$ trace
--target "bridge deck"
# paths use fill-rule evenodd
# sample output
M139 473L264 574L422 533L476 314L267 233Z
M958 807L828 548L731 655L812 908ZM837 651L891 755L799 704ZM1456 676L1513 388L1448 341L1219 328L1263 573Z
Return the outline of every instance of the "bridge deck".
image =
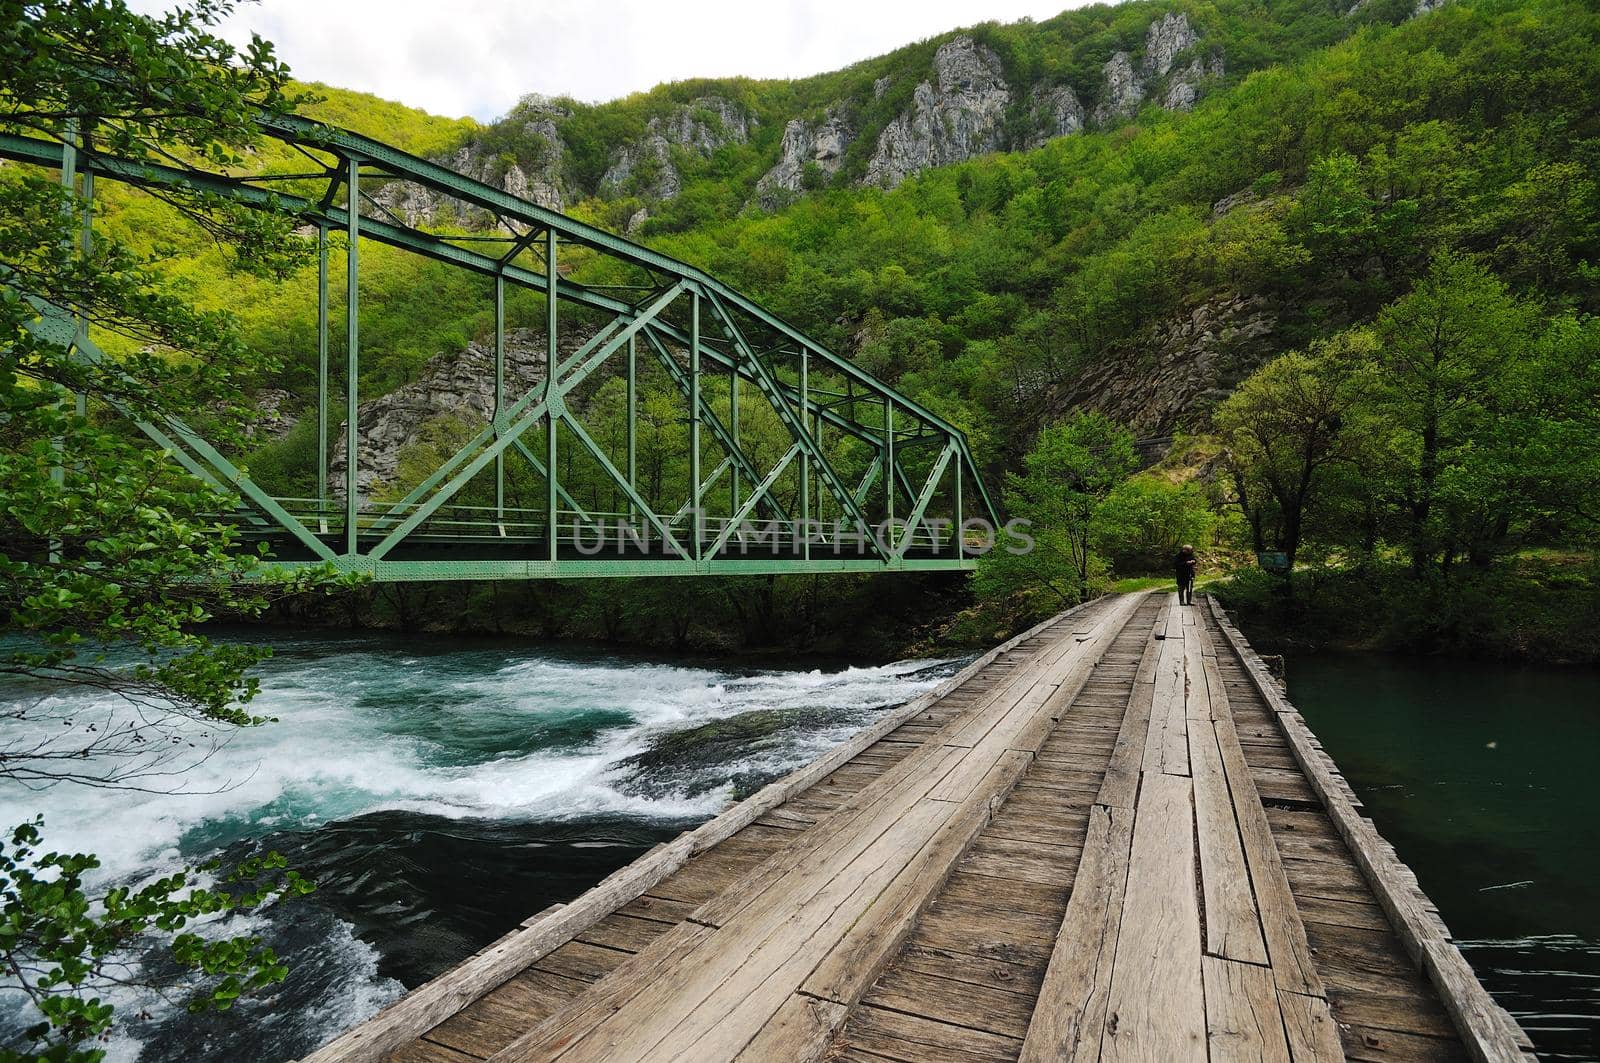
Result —
M1152 595L1103 599L1058 617L981 659L940 690L901 709L839 750L627 867L569 905L549 911L313 1055L312 1060L452 1061L687 1059L989 1060L1523 1059L1527 1040L1473 979L1413 880L1358 812L1353 797L1239 635L1208 610Z

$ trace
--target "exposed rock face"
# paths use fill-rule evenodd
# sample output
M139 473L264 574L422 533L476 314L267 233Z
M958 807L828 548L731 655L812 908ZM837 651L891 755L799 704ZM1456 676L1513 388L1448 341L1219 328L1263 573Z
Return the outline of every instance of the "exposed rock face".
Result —
M1176 66L1179 56L1195 47L1199 39L1184 13L1165 14L1151 23L1147 30L1144 54L1136 71L1127 53L1116 52L1104 66L1104 86L1094 114L1095 124L1103 125L1133 116L1147 97L1154 99L1167 110L1184 111L1193 107L1205 79L1223 76L1223 60L1219 53L1211 57L1209 64L1197 56L1185 67Z
M785 127L779 162L761 178L757 185L757 198L766 206L771 207L784 197L784 193L794 194L802 191L806 167L813 164L823 177L831 179L841 167L845 153L853 139L853 133L841 117L831 113L815 126L800 119L791 120Z
M288 408L294 404L294 396L289 390L278 388L263 388L253 395L257 415L250 423L244 426L244 433L247 438L259 442L275 441L284 437L297 425L299 418Z
M955 162L998 149L1006 110L1011 98L998 57L989 49L964 35L942 45L934 56L934 80L921 82L915 89L912 110L896 118L879 134L877 149L867 168L866 183L893 187L921 169Z
M676 147L707 157L726 144L747 142L752 121L737 105L723 97L709 96L695 99L666 116L653 118L648 122L644 139L623 146L613 155L611 164L600 181L600 193L606 195L637 194L644 198L660 201L673 198L681 191L682 179L672 159L672 148Z
M1028 143L1028 148L1035 148L1056 137L1071 135L1082 131L1086 117L1085 108L1069 85L1062 84L1051 86L1040 84L1030 95L1031 113L1035 132Z
M421 441L429 424L449 416L460 416L478 429L492 418L494 401L493 343L474 343L461 351L444 353L430 359L419 378L383 396L361 404L357 418L359 455L358 484L363 498L377 487L393 483L404 449ZM505 392L510 403L543 382L545 355L542 330L508 330L505 339ZM337 497L343 497L345 458L345 431L342 422L335 431L330 462L330 486ZM574 338L569 341L575 349L582 340Z
M1211 411L1248 374L1278 351L1273 337L1278 318L1265 299L1259 297L1234 296L1202 304L1152 328L1141 343L1098 360L1077 378L1071 391L1061 397L1061 407L1090 407L1130 425L1137 436L1150 437L1207 425Z
M1141 66L1145 78L1164 77L1169 73L1178 54L1193 46L1197 39L1184 13L1169 13L1151 23L1147 31L1145 53Z
M566 148L555 123L571 111L536 95L524 98L507 121L520 123L518 139L529 147L531 158L510 160L487 153L479 139L458 149L452 156L433 160L459 173L550 209L561 210L565 206L561 173ZM379 191L374 199L413 226L436 224L446 208L467 225L487 225L491 216L478 209L406 182L393 182Z
M1103 66L1104 87L1101 99L1095 110L1094 118L1097 125L1105 125L1133 115L1143 100L1144 92L1142 81L1134 70L1130 58L1126 52L1118 51Z
M1417 0L1415 8L1413 12L1413 17L1419 16L1446 6L1452 0Z

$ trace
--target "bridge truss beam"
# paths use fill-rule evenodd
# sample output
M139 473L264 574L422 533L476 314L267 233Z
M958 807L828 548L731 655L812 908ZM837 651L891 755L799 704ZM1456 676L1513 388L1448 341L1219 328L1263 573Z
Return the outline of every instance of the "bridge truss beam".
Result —
M298 119L263 118L263 131L316 163L321 173L235 176L101 154L91 147L0 134L0 158L150 188L186 187L254 207L289 212L314 230L317 243L317 485L315 498L276 498L181 421L139 426L190 472L237 494L242 536L271 545L277 565L328 563L385 581L961 569L974 563L961 527L969 516L999 522L966 442L958 429L701 270L357 134ZM403 494L364 498L361 480L361 248L365 242L385 245L491 279L493 316L493 411L473 435ZM666 499L658 468L642 482L638 451L641 371L655 374L686 403L687 499ZM543 379L512 388L507 376L507 290L535 292L544 302ZM399 217L374 194L380 183L416 186L485 215L486 227L474 232L434 232ZM329 251L342 234L344 258L343 476L333 482L329 428L334 416ZM105 358L67 308L36 302L40 327L89 358ZM623 357L623 447L590 423ZM538 505L517 504L508 476L518 468L542 486ZM727 495L713 490L726 474Z

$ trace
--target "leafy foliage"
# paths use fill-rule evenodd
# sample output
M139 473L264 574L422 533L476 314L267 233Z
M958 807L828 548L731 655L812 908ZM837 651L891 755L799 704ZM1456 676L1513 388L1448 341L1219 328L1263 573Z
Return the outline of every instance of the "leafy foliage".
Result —
M236 439L245 377L266 367L225 311L199 308L169 288L157 255L90 228L79 188L8 168L0 185L0 633L12 636L0 654L0 676L42 697L9 713L0 776L16 784L171 788L186 765L206 755L232 728L264 722L244 709L257 687L247 673L265 651L214 644L191 629L220 610L252 616L276 599L318 585L327 573L269 579L217 520L235 501L213 482L190 474L128 433L129 420L165 424L179 415L222 440ZM258 140L253 117L260 111L287 112L303 101L265 41L236 49L211 31L231 5L205 0L153 19L135 15L119 0L91 5L43 0L19 5L0 31L0 130L179 164L239 166ZM273 862L244 866L237 884L274 871L270 883L236 894L196 888L181 874L135 890L119 887L91 897L84 886L95 857L41 852L38 823L18 827L0 865L0 940L17 986L40 1012L31 1050L6 1049L6 1058L95 1059L101 1053L73 1047L107 1029L112 1008L91 994L120 978L124 948L168 938L174 960L202 976L213 1005L282 978L282 967L254 938L208 939L181 930L197 919L304 891L305 884ZM193 191L164 192L160 209L185 218L239 271L275 280L292 274L308 260L291 218L240 209ZM64 717L45 693L68 683L111 694L104 712ZM120 353L102 356L101 339Z
M40 851L42 819L18 826L0 847L0 956L15 984L7 987L24 993L42 1019L23 1033L32 1046L27 1054L12 1048L0 1051L0 1059L43 1059L56 1063L98 1063L105 1051L80 1047L109 1030L115 1010L98 995L133 985L131 973L146 950L163 947L173 962L193 979L189 985L160 987L163 994L183 995L190 1010L227 1009L241 995L282 982L288 970L257 936L215 937L203 931L230 915L310 892L313 887L275 855L248 859L223 876L221 889L200 885L200 878L217 872L215 865L165 876L135 888L120 885L95 893L87 882L100 863L94 856Z

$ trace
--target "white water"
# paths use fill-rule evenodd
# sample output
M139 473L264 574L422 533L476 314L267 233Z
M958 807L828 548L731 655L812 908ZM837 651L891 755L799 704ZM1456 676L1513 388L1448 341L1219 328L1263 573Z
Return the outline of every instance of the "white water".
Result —
M948 662L905 662L880 667L748 674L587 654L383 639L300 639L277 641L277 656L262 669L263 690L250 709L280 722L238 732L223 748L180 777L185 793L137 793L63 784L40 792L0 787L0 830L43 812L50 848L99 853L107 879L134 880L203 859L232 845L286 832L309 832L371 813L389 812L424 826L438 822L575 825L579 840L589 819L631 822L659 831L711 816L734 797L734 782L763 781L800 765L857 730L877 711L913 698L951 672ZM282 995L303 1005L255 1010L249 1048L253 1058L280 1058L305 1049L378 1008L401 989L379 973L380 951L353 934L351 925L313 896L297 914L255 916L288 939L279 951L301 955L294 974L316 983ZM646 773L624 762L665 734L759 709L787 712L785 726L709 759ZM157 1003L158 1047L145 1058L224 1058L243 1049L229 1029L184 1030L185 1019ZM138 1059L149 1027L124 1027L113 1046L114 1059ZM70 693L62 704L85 719L116 708L101 696ZM25 697L0 694L0 712Z

